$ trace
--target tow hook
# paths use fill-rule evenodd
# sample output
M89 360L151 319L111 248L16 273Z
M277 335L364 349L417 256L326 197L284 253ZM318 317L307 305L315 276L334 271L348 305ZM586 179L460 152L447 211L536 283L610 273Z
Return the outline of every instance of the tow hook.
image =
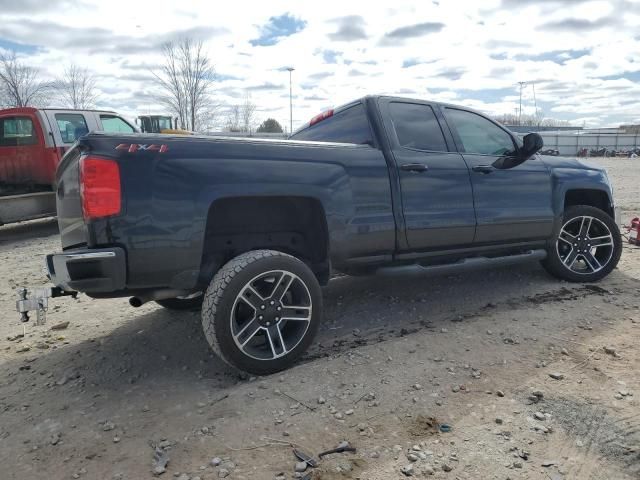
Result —
M74 291L65 291L58 287L37 288L30 291L27 288L23 287L17 290L18 299L16 302L16 311L21 314L21 322L29 322L29 312L35 310L36 312L36 325L44 325L46 321L46 312L48 308L48 299L66 296L71 296L76 299L78 292Z

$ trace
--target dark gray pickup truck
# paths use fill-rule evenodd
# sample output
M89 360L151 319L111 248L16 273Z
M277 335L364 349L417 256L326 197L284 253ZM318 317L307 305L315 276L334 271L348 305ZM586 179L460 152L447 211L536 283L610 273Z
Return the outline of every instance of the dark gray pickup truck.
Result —
M46 257L55 295L78 291L95 298L128 296L133 307L152 300L169 309L202 308L203 329L213 350L230 365L255 374L266 374L286 368L310 345L322 319L322 286L328 282L333 271L357 275L388 271L438 271L539 260L550 274L568 281L588 282L602 279L618 264L622 243L614 218L612 191L605 170L576 160L536 155L543 142L537 133L520 139L493 120L463 107L403 98L369 96L317 116L286 140L279 140L92 133L80 139L61 161L57 175L57 205L62 251ZM23 313L33 306L33 299L24 295L17 308Z

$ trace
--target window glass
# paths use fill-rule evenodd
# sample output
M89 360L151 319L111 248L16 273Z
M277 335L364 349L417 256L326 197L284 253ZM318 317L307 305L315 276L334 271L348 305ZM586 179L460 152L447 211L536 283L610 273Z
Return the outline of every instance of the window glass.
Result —
M291 138L297 140L302 140L364 144L373 144L371 131L368 120L363 104L358 104L339 112L291 136Z
M437 119L433 110L430 106L418 104L397 102L393 102L389 105L391 117L398 140L401 146L414 149L445 152L448 150L443 134Z
M104 132L113 133L133 133L134 129L126 122L121 118L116 116L108 115L100 115L101 120L103 129Z
M88 128L84 116L81 114L67 113L56 113L55 117L62 139L63 143L73 143L78 138L88 133Z
M162 130L168 130L172 129L171 121L171 117L162 117L158 119L160 132Z
M34 145L38 143L38 141L32 120L28 117L7 117L0 120L0 146L17 146Z
M514 144L512 138L507 132L488 120L479 115L471 112L449 108L447 108L446 113L447 119L457 131L464 149L465 153L472 153L492 155L503 155L507 153L514 152Z

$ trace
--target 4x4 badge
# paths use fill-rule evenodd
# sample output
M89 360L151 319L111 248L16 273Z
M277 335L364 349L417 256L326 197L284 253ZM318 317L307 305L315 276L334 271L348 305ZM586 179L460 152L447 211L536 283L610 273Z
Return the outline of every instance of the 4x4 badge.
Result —
M155 144L120 144L115 147L116 150L125 150L132 153L139 151L150 151L154 152L164 153L168 151L168 145L164 144L159 145Z

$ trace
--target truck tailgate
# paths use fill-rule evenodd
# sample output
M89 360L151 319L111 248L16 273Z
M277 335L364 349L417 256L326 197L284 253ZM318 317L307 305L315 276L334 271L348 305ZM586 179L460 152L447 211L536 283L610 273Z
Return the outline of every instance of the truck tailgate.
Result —
M88 230L83 218L82 203L80 192L80 178L79 165L81 154L79 147L75 147L64 156L58 167L57 174L56 205L62 248L66 249L87 244L88 240Z

